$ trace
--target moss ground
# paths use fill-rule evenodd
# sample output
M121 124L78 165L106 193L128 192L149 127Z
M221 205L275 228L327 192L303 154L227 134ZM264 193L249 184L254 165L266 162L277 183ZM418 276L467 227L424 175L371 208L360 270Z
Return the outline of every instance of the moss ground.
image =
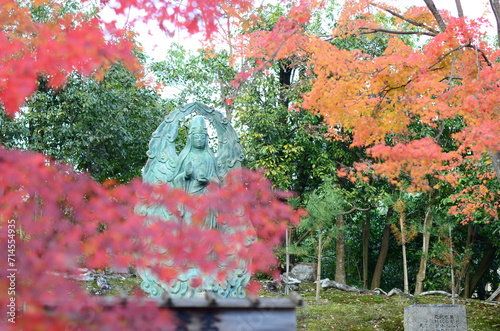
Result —
M442 296L430 296L418 297L418 300L404 298L399 296L385 297L373 295L352 293L331 289L324 290L321 295L321 299L316 303L314 290L306 285L306 289L300 292L307 305L297 308L297 330L386 330L403 330L404 307L413 304L450 304L450 298ZM477 300L460 300L456 303L466 306L468 331L487 330L500 330L500 305L493 306Z
M315 284L301 284L300 294L304 300L305 306L297 308L297 330L309 331L338 330L380 330L388 331L403 330L404 307L413 304L451 304L450 298L442 296L427 296L410 299L398 296L387 297L367 294L360 294L331 289L322 290L320 301L315 301ZM487 331L500 330L500 305L490 305L478 300L460 300L456 303L466 306L468 330L473 331L485 330ZM135 291L140 291L140 278L135 277L107 279L112 289L104 295L118 296L131 296ZM94 290L98 288L95 281L86 284L87 290ZM267 292L260 292L261 296L271 297L279 295Z

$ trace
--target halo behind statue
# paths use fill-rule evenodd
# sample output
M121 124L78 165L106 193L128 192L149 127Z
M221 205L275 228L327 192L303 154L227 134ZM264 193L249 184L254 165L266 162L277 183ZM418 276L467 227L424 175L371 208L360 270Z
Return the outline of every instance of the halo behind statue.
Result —
M198 102L194 102L186 105L168 114L152 136L147 154L148 160L143 170L143 181L151 184L172 183L179 160L179 156L176 151L175 141L178 135L178 129L180 120L194 113L205 117L215 129L218 137L218 149L216 154L217 164L217 174L219 178L223 179L230 170L239 168L243 159L242 149L239 138L227 119L219 112Z

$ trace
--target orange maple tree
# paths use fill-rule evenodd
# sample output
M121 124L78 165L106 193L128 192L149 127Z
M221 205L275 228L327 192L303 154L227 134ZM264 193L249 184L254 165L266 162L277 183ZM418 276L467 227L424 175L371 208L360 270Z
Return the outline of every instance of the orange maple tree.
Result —
M220 279L237 267L237 260L249 260L249 272L266 271L277 262L271 248L279 243L288 223L298 223L301 213L284 202L289 195L272 189L271 184L258 173L243 170L230 173L222 186L212 185L205 196L193 197L181 191L161 186L148 186L137 179L128 185L116 185L112 182L98 183L85 174L76 172L69 166L58 163L40 154L0 148L0 241L5 249L2 258L8 264L0 269L0 305L2 309L1 329L59 330L75 328L121 330L163 329L173 322L172 316L162 308L133 302L107 310L74 281L79 267L96 268L124 268L131 264L144 268L148 262L166 258L150 247L163 247L178 265L196 264L204 272ZM62 2L54 0L17 1L0 0L0 100L6 112L14 117L25 100L36 90L39 76L45 76L54 88L62 86L70 73L77 71L87 75L97 75L117 60L140 75L140 65L133 52L135 45L128 30L116 28L117 21L105 22L97 17L91 18L80 13L63 13L60 9ZM164 31L181 26L192 33L202 30L209 35L216 29L216 23L228 6L238 11L250 8L252 1L211 1L159 2L151 0L121 0L108 4L118 16L138 12L143 13L132 21L156 21ZM178 207L192 211L192 220L201 220L209 213L217 212L218 220L241 230L230 233L205 229L196 224L189 225L182 222L145 222L145 217L134 213L134 206L139 204L162 205L178 217ZM183 270L156 266L151 267L164 282L172 279ZM51 16L42 22L34 19L31 13L32 6L49 6ZM248 247L247 240L250 235L258 239ZM248 224L254 228L250 234Z
M392 183L414 192L433 189L430 177L456 186L460 178L458 169L472 164L482 158L487 158L492 165L481 176L490 178L493 173L500 183L500 107L498 99L500 75L499 48L487 42L484 30L490 25L484 18L474 19L468 18L460 11L459 17L454 17L449 11L437 9L432 0L426 0L424 7L418 2L404 4L410 9L402 10L379 1L362 0L358 1L345 1L332 34L320 36L308 33L304 26L307 16L302 15L295 21L293 37L281 33L283 21L279 22L272 31L254 32L242 37L250 42L242 53L259 59L263 62L290 57L301 57L310 70L311 90L304 95L303 107L324 116L334 138L347 133L352 139L352 146L366 148L370 160L356 165L350 173L358 173L360 178L366 178L367 174L386 177ZM330 40L377 33L388 35L388 44L382 55L374 56L357 49L347 50L334 45ZM454 148L443 148L443 131L451 120L456 123L452 137ZM302 1L289 12L291 20L296 9L306 7L314 12L324 4L312 1ZM453 212L469 215L482 206L471 200L467 208L455 208ZM495 211L499 208L500 191L489 192L494 195L490 210ZM422 136L413 130L416 126L426 127L429 134ZM490 1L493 8L500 8L498 1ZM493 219L498 219L498 212L491 212ZM340 176L350 172L341 169Z

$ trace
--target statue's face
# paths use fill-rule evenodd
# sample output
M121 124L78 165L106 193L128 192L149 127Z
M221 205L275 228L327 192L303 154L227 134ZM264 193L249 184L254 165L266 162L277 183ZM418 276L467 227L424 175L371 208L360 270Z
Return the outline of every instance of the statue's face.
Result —
M193 147L198 148L196 149L201 149L205 148L206 142L206 134L198 133L192 135L192 141Z

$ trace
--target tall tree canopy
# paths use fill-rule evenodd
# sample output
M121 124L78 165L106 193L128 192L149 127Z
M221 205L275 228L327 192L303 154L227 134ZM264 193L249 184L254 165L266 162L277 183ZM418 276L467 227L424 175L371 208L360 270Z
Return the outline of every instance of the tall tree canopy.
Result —
M247 34L242 37L245 42L242 53L261 60L263 70L271 59L277 60L293 56L307 58L312 87L304 96L303 107L324 116L333 135L351 134L353 138L351 145L367 148L370 161L358 163L357 172L387 177L391 182L413 192L432 189L431 176L456 186L460 179L459 168L474 166L483 157L492 165L479 175L486 179L498 178L491 190L485 186L476 189L486 191L491 219L498 219L498 184L500 180L500 117L498 98L500 71L497 46L488 43L484 31L488 23L483 20L464 17L454 17L449 11L437 10L432 1L425 1L426 7L415 1L415 6L402 10L383 3L366 1L346 1L335 26L327 35L309 34L302 24L310 19L306 13L321 8L322 3L303 1L298 4L270 31L259 31ZM382 54L371 54L361 49L344 49L331 40L342 40L353 36L386 34L389 43ZM466 214L468 220L479 207L470 199L470 204L454 211ZM443 132L451 129L453 144L444 141ZM424 135L414 133L416 126L427 128Z

